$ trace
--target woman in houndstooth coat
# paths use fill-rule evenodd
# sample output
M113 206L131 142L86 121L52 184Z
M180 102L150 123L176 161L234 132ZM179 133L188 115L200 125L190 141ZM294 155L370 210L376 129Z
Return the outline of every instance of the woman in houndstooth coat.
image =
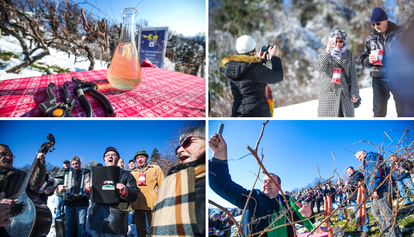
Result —
M354 117L354 103L360 102L358 83L357 75L355 65L355 61L352 52L346 48L346 44L345 42L347 34L340 30L334 30L329 37L329 41L325 50L318 58L317 70L321 73L321 82L319 92L318 113L318 117ZM333 80L334 76L334 67L341 70L340 74L335 73L336 81Z

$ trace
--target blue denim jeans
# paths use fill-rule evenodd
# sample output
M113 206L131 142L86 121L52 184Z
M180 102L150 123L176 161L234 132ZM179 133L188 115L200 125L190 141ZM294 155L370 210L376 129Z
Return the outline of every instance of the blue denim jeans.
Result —
M399 189L400 196L403 198L405 197L405 204L411 203L411 200L409 199L410 191L412 195L413 193L414 195L414 184L409 176L407 178L397 181L397 185Z
M401 231L398 224L394 224L394 229L391 228L396 220L393 216L392 205L392 195L388 192L378 192L379 199L372 199L372 205L371 212L375 218L376 218L381 231L382 231L384 236L394 237L398 237L402 236Z
M344 193L340 193L339 195L338 193L339 203L342 204L345 199L346 201L346 194Z
M360 227L357 228L360 229L362 228L362 230L368 232L370 230L369 221L369 216L367 212L366 217L366 221L364 226ZM353 208L353 212L356 213L357 209L357 205L356 200L351 200L351 205L353 205L352 210ZM355 220L357 216L356 214L355 214Z
M337 210L340 219L341 221L345 219L341 210L342 209L338 209L338 212ZM334 202L333 200L332 205L332 210L335 210L340 204L338 202Z
M66 209L65 220L65 236L68 237L72 237L74 233L75 227L76 224L77 226L77 236L80 237L85 237L86 235L86 224L87 206L69 207L67 205Z
M58 199L57 203L56 212L56 217L58 217L62 214L64 214L61 211L63 204L63 196L57 196L57 201Z

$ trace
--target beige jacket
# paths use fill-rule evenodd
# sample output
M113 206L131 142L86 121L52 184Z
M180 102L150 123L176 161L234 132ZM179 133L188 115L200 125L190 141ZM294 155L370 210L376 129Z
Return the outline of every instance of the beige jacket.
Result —
M131 173L137 181L137 186L140 188L141 194L137 201L131 204L134 210L153 210L158 194L158 190L164 178L164 174L159 166L155 165L148 164L144 171L142 172L138 168L132 171ZM146 185L138 185L139 175L144 172L146 175Z

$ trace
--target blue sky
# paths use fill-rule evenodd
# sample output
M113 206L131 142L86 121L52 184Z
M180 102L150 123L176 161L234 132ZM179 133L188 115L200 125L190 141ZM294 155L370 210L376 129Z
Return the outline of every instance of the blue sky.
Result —
M268 172L272 172L280 176L282 181L282 191L288 191L302 187L314 182L316 178L327 179L334 175L335 165L339 174L344 178L346 173L345 169L349 166L359 167L361 163L356 159L354 153L363 149L367 151L379 151L375 146L361 141L362 140L378 145L383 144L388 156L394 150L404 131L413 122L405 120L395 120L391 121L385 120L346 121L342 120L315 120L311 121L271 121L267 124L258 150L260 158L263 148L264 165ZM227 143L230 174L232 179L247 189L251 189L259 168L255 158L251 155L241 159L236 160L250 153L245 146L249 145L253 150L261 132L263 120L236 121L226 120L209 120L209 137L216 132L220 122L224 124L223 137ZM229 203L222 199L209 189L209 199L226 207L234 207ZM257 181L256 188L260 189L262 185L261 181ZM209 148L209 158L213 152ZM335 162L331 152L336 156ZM260 178L265 177L262 172ZM334 179L338 179L336 173Z
M119 24L122 23L122 17L121 10L127 7L135 7L138 12L135 17L135 21L138 22L142 19L148 20L150 26L157 27L168 26L170 30L176 31L177 33L181 33L185 36L194 36L198 33L206 33L206 0L178 0L174 1L166 0L142 0L137 0L133 1L129 0L118 0L114 1L108 0L76 0L75 3L81 3L86 2L89 4L81 4L80 6L87 10L99 15L101 17L109 18L97 10L99 8Z
M35 120L25 121L23 120L0 120L0 130L2 134L0 139L0 143L8 145L15 156L13 167L20 167L33 162L36 153L42 144L48 141L46 138L48 132L55 136L56 143L54 152L46 154L46 161L61 168L64 160L69 159L74 156L80 156L82 163L82 167L88 162L92 160L103 163L103 153L108 146L116 147L121 157L128 161L134 157L135 153L139 150L145 150L150 155L155 147L161 152L175 152L168 147L168 142L178 134L178 130L190 122L189 120L157 120L153 121L137 120L133 121L129 120L118 120L114 121L104 120L95 120L91 121L83 120L79 121Z

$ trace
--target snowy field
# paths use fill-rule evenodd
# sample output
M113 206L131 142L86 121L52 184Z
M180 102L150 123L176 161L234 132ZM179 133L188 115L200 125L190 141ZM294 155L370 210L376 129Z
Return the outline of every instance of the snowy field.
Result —
M317 114L318 104L318 100L314 100L306 102L289 106L276 108L274 111L274 118L281 119L318 119ZM355 109L355 119L373 119L373 91L371 87L367 88L360 89L361 105ZM397 114L394 100L391 93L391 98L389 99L388 104L387 114L386 118L396 118Z
M28 67L24 69L17 74L9 73L5 71L18 65L23 62L24 56L22 53L22 49L19 43L16 38L9 36L0 36L0 51L7 52L11 52L20 56L17 60L11 56L10 61L4 61L0 59L0 63L7 63L6 67L0 67L0 80L29 77L37 76L41 76L44 74L36 69ZM74 72L88 71L88 68L90 64L85 58L79 57L76 59L81 62L74 63L75 57L71 54L69 58L67 53L57 50L53 48L49 48L50 55L43 57L41 60L37 61L48 65L55 65L61 68L68 69ZM99 60L95 60L95 65L94 70L107 69L108 64ZM174 71L175 64L170 62L166 57L164 63L164 69L170 70ZM50 74L55 74L51 69Z

